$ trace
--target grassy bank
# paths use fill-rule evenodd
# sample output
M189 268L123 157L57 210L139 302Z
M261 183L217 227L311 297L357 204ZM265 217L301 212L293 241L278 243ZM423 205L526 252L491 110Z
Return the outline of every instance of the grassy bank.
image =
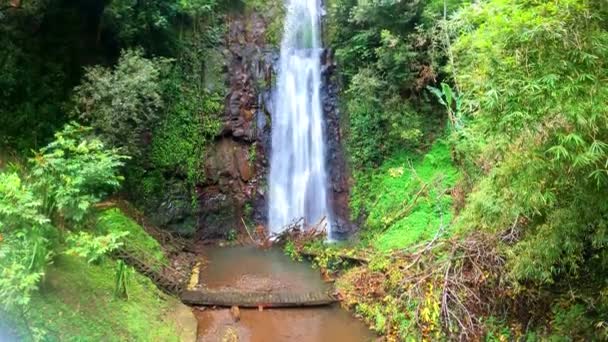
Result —
M183 305L177 299L164 294L147 278L129 267L127 273L127 298L115 296L117 273L119 262L109 257L102 258L100 262L92 264L80 257L62 254L55 257L47 270L39 290L33 294L26 313L29 330L22 320L17 320L13 333L28 341L33 337L47 341L96 341L100 340L113 341L179 341L183 332L182 322L178 322L174 317L177 310L183 309ZM143 228L117 209L110 209L99 213L93 230L101 234L119 231L129 232L125 240L125 247L137 251L147 257L154 257L161 261L165 260L161 246L145 232Z
M501 254L494 239L481 234L461 235L453 227L458 205L462 205L458 188L461 174L451 160L451 152L446 142L439 138L426 151L418 153L398 153L374 170L364 170L355 174L356 181L351 198L351 206L362 227L361 234L356 240L345 243L325 245L319 241L288 244L288 253L298 256L293 246L301 246L300 251L315 255L314 261L327 272L333 272L336 277L336 288L342 297L344 306L351 310L375 331L390 341L440 340L452 336L468 339L502 340L527 336L520 327L510 327L506 321L491 317L491 306L482 302L506 289L493 281L499 278L501 263L495 264ZM477 311L473 317L464 308L475 307ZM448 314L452 325L445 325Z
M337 272L336 286L343 297L343 304L353 311L378 333L387 337L389 341L400 341L408 339L431 339L440 337L436 295L438 285L433 289L434 279L422 280L420 285L408 283L406 277L415 275L408 271L422 271L420 265L411 266L414 261L409 249L416 246L425 246L431 242L446 239L452 235L451 224L454 214L452 191L458 182L459 172L451 161L450 150L444 141L438 140L423 153L402 153L395 155L375 170L363 170L355 174L356 181L351 198L351 207L363 228L358 240L347 243L327 245L317 242L305 244L302 249L315 255L315 262L322 268ZM442 252L431 258L425 257L425 263L442 256ZM290 254L295 255L293 248L299 244L288 244ZM416 295L406 300L404 294ZM356 258L368 262L356 263ZM424 331L420 329L420 322L425 326ZM424 317L419 316L424 311Z
M171 321L169 314L179 302L175 299L167 296L160 292L150 280L136 272L131 273L128 285L129 300L114 297L116 262L112 260L105 260L101 265L89 265L80 258L60 255L49 269L47 278L39 293L32 298L30 313L31 324L36 327L48 331L47 339L60 341L81 340L112 340L116 341L135 340L160 341L178 341L178 329L175 322Z
M366 228L363 240L379 251L388 251L406 247L412 244L432 238L439 229L446 230L453 216L451 190L458 179L458 171L452 163L448 146L441 140L437 140L425 154L399 153L381 165L378 169L360 171L355 174L356 183L353 189L351 205L356 216L366 217L363 223Z

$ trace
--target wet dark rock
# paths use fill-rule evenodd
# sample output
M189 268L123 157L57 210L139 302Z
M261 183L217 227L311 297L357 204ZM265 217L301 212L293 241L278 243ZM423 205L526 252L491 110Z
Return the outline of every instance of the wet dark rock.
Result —
M185 195L186 191L183 190L180 182L176 181L175 185L168 187L172 190L162 197L162 200L152 215L152 219L154 223L182 236L188 237L193 235L196 227L196 220L194 215L194 211L191 198Z
M332 229L336 235L345 236L355 230L355 226L349 222L350 213L349 208L349 173L342 143L342 138L340 122L339 99L339 91L340 91L335 61L333 53L330 49L325 49L322 54L322 104L324 113L326 120L326 137L327 141L326 160L328 171L328 180L331 197L330 204L333 215Z
M201 183L198 190L200 208L198 215L198 235L202 238L225 237L229 231L240 227L241 217L247 220L252 218L255 223L265 223L266 199L263 188L267 174L267 157L270 145L270 129L269 124L270 111L265 105L269 103L271 82L274 72L274 64L278 57L277 52L265 43L265 24L263 19L258 13L234 15L229 19L230 24L225 41L224 57L228 62L225 77L227 81L228 91L225 98L224 124L217 140L208 150L204 164L205 178ZM247 205L252 208L245 211Z
M344 240L348 238L356 228L355 224L348 219L337 216L334 219L332 223L332 237L337 240Z
M236 216L237 203L235 203L235 199L222 192L220 186L205 187L204 191L199 198L201 209L199 214L198 229L196 236L201 239L225 238L228 231L234 228L238 222Z

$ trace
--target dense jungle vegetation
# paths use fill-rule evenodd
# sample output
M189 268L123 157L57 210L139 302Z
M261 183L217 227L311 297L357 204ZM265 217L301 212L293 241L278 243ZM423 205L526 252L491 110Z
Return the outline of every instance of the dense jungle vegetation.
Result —
M160 194L172 188L187 195L184 202L189 206L207 141L217 133L222 106L223 84L210 60L223 36L222 14L229 10L232 4L213 0L175 1L17 1L0 2L0 200L0 301L2 305L0 331L8 330L25 340L99 340L112 333L115 340L180 340L180 330L170 314L178 304L177 300L159 291L152 282L110 255L119 249L133 251L141 259L151 258L157 264L163 262L165 250L134 221L118 209L108 212L98 203L117 191L143 208L161 200Z
M344 85L343 105L346 116L347 144L355 179L351 200L354 216L363 224L363 248L373 248L374 257L368 266L351 269L342 282L352 306L377 329L395 339L437 339L445 335L467 339L505 340L516 339L590 340L606 338L606 249L608 158L608 96L606 59L608 52L608 3L601 1L537 1L533 0L445 1L369 1L335 0L329 5L330 21L329 44L336 49Z
M389 341L422 340L608 340L608 37L608 2L601 0L327 0L324 43L334 50L338 65L344 143L351 173L350 213L360 229L350 242L325 245L316 241L286 245L291 254L315 249L317 264L337 274L337 284L346 305ZM125 249L160 264L167 262L163 247L125 210L103 206L108 197L126 199L145 212L163 202L162 194L174 192L183 197L181 207L191 208L196 200L196 187L203 176L206 151L220 133L226 88L220 59L228 14L234 11L265 11L275 1L161 0L0 0L0 279L0 328L25 340L96 340L113 330L116 340L180 340L179 329L167 312L179 304L112 254ZM269 42L277 45L281 18L269 20ZM347 259L362 254L368 262L357 264ZM181 228L176 232L188 238L195 232Z

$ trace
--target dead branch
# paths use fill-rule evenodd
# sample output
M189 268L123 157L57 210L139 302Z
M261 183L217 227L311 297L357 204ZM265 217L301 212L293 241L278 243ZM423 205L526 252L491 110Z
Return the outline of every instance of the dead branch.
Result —
M253 243L259 246L263 244L262 243L254 239L249 231L249 229L243 218L241 216L241 220L247 233L249 237Z
M420 196L425 193L428 186L429 185L425 183L422 187L415 195L413 199L409 205L401 210L390 219L385 225L385 226L382 231L383 232L385 231L392 226L392 224L406 216L407 216L416 205Z
M344 253L339 253L335 254L335 256L341 259L351 261L360 264L368 264L370 261L370 259L365 257L349 255ZM317 257L321 255L320 253L313 251L302 251L299 253L303 256L311 258Z

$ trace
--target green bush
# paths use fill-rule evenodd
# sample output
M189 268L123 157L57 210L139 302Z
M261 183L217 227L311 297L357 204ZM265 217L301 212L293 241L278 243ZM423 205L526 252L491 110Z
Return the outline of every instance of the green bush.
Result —
M148 59L144 57L142 50L125 50L121 54L118 62L114 69L97 66L86 68L86 73L81 84L75 88L73 97L74 107L73 115L93 127L106 143L115 147L123 147L128 154L134 156L141 156L144 145L144 135L164 107L162 95L161 78L163 66L169 61L165 59Z
M88 263L96 263L111 252L123 246L122 239L130 233L121 230L106 235L98 236L91 235L90 233L81 231L76 234L69 234L66 240L66 244L68 248L65 252L65 254L78 256L86 259Z
M49 238L52 227L49 218L42 213L42 200L36 197L36 195L18 175L0 173L0 235L1 239L0 244L0 302L5 310L23 309L27 307L33 291L37 289L38 283L44 274L44 268L52 256Z
M426 86L444 76L439 67L447 57L442 49L438 18L443 15L443 7L437 14L438 2L410 1L371 1L333 0L328 6L330 28L328 33L330 45L335 48L340 72L346 91L341 98L345 120L346 144L352 164L358 167L377 166L393 154L405 149L412 150L425 141L432 140L433 136L442 130L444 112L435 108L424 90ZM461 1L448 1L448 10L453 12Z
M118 149L109 149L97 138L91 135L91 129L72 122L65 126L63 130L55 134L55 140L39 151L31 161L31 186L42 201L42 206L45 214L53 220L62 218L76 222L82 221L92 204L100 201L102 197L119 187L123 178L116 171L123 166L123 162L127 157L120 155Z
M93 204L101 200L103 195L118 187L121 179L117 172L124 158L114 150L106 149L99 140L89 135L90 129L74 124L70 124L56 134L56 140L40 150L30 162L31 166L29 173L22 177L14 173L0 173L0 271L2 275L0 282L0 303L8 312L16 312L27 321L27 306L40 280L45 274L46 267L61 250L60 244L66 228L72 231L80 230L85 217ZM94 248L84 248L79 252L90 251Z
M594 2L575 0L562 0L555 2L517 1L493 1L471 6L454 18L453 23L463 32L454 45L458 82L470 122L458 138L458 151L469 163L485 170L461 218L462 225L472 228L499 232L514 228L522 229L524 239L513 247L510 263L512 273L517 279L549 283L567 275L575 276L588 271L597 272L607 254L605 236L608 208L604 199L605 188L608 183L608 113L604 104L608 101L608 89L597 81L608 78L608 40L606 8Z

